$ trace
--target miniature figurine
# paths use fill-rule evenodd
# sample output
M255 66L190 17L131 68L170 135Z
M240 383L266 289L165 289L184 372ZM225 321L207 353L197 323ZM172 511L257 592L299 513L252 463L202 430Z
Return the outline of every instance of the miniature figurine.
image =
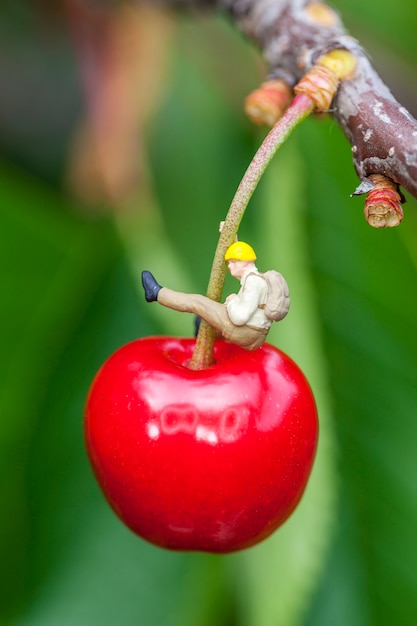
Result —
M158 284L153 275L147 271L142 271L142 282L145 293L145 297L148 302L157 301L162 305L177 311L193 313L215 328L224 340L238 345L248 350L255 350L263 344L273 321L279 321L287 314L290 302L287 283L280 273L273 270L263 273L259 272L255 264L256 256L254 249L248 244L242 241L235 241L227 250L224 257L231 275L240 281L241 287L238 293L228 295L224 303L220 303L198 294L188 294L171 290Z

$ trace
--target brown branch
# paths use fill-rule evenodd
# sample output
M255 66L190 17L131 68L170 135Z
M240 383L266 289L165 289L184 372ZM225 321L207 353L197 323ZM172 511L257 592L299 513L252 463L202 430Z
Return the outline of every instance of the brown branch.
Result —
M274 78L281 78L294 85L312 65L317 58L332 49L346 49L353 53L357 60L356 70L351 79L342 82L332 105L332 114L351 143L355 169L362 182L374 174L383 174L399 184L417 198L417 122L406 109L399 104L371 65L364 51L357 41L348 36L339 18L326 4L308 0L222 0L220 2L235 18L241 29L257 43L269 63L270 73ZM357 193L368 190L368 184L358 188Z
M417 198L417 122L405 108L400 105L372 67L360 48L355 42L347 42L350 50L354 52L358 60L357 70L354 79L342 83L334 102L335 108L334 115L351 143L355 168L361 181L373 174L383 174L399 184Z
M239 29L259 47L269 66L269 78L284 80L292 88L314 64L318 57L334 49L346 49L352 52L357 60L356 71L350 79L343 81L333 101L331 113L352 145L353 163L361 183L355 193L366 193L373 185L371 177L376 174L387 177L417 197L417 122L405 108L400 105L369 62L366 54L357 41L348 35L339 17L327 4L313 0L210 0L190 0L183 4L218 7L226 11L236 23ZM169 4L177 4L172 0Z

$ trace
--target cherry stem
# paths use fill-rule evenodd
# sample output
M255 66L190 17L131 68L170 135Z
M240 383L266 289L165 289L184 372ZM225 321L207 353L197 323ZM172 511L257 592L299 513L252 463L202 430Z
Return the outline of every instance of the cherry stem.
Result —
M315 108L314 102L307 95L297 94L284 114L267 135L254 156L241 181L234 196L221 231L215 253L206 295L211 299L220 302L223 290L226 273L225 253L234 240L248 204L258 184L268 165L278 149L282 145L292 132ZM189 364L190 369L199 370L211 366L214 361L214 345L217 332L202 319L193 354Z

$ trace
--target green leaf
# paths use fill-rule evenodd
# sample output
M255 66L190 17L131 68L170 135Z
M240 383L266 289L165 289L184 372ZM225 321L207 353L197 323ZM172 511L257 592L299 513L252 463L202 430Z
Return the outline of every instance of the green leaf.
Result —
M0 464L2 503L7 514L0 519L0 537L1 563L8 563L7 578L0 587L0 604L3 608L3 614L17 602L24 585L28 538L30 534L28 523L28 498L26 482L27 451L34 429L42 416L40 412L44 396L48 388L48 379L56 364L56 360L74 327L74 323L82 314L110 258L114 257L117 243L112 230L105 222L92 225L70 213L71 207L59 196L2 163L0 167L0 266L3 295L0 313L0 341L2 356L0 363Z
M352 591L351 604L358 624L413 624L417 612L417 544L414 530L417 524L417 492L414 477L417 472L415 445L417 438L416 406L417 400L417 328L415 322L415 286L417 278L415 243L417 235L416 204L414 199L405 204L405 220L398 228L380 231L370 228L365 222L362 211L363 198L349 199L351 165L343 158L334 158L343 139L336 133L328 133L325 142L318 126L310 125L303 137L303 152L309 164L308 197L311 258L316 277L319 308L329 368L338 441L343 500L340 505L338 538L333 549L342 555L333 554L321 594L324 603L313 605L325 612L333 605L333 621L321 622L316 612L310 623L335 623L336 617L334 594L342 594L345 582ZM354 585L342 570L347 547L355 555L352 562L361 585ZM337 624L352 624L344 620L338 612ZM347 528L346 539L341 532ZM335 574L335 563L340 567Z

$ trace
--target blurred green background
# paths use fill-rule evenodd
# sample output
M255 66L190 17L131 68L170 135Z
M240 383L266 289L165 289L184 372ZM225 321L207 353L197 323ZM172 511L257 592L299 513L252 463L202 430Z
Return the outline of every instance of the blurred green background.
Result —
M305 497L292 518L271 538L255 548L230 556L172 553L149 545L126 530L107 506L93 478L85 454L82 433L83 406L92 377L105 358L124 342L153 333L192 335L192 318L145 304L139 285L140 269L151 269L162 283L179 289L205 291L220 222L247 165L266 132L253 127L242 113L243 98L263 79L265 70L258 54L222 16L160 11L97 3L98 10L86 11L81 2L2 2L0 13L0 267L2 288L0 358L0 626L263 626L409 626L417 624L417 223L416 200L408 197L402 226L378 232L365 224L362 198L349 198L357 185L349 146L338 127L323 115L307 120L280 150L252 199L239 235L257 248L260 270L275 266L287 277L292 293L292 314L272 331L270 340L290 354L307 373L320 409L321 436L318 457ZM414 2L339 0L334 3L352 34L359 38L398 99L417 116L417 15ZM236 289L229 276L227 289Z

